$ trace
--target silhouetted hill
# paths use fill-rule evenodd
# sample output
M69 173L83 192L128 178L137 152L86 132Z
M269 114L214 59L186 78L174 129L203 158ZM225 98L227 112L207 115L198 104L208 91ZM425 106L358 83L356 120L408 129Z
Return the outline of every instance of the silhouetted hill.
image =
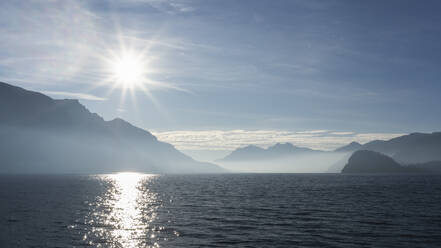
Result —
M401 163L408 164L422 163L432 161L441 160L441 131L428 134L422 133L414 133L402 136L386 141L381 141L377 140L364 144L362 149L380 152L389 156Z
M402 166L389 157L380 153L366 150L361 150L353 153L345 167L343 168L342 173L393 173L402 172L403 170Z
M118 118L110 121L106 121L96 114L92 113L76 100L55 100L45 95L27 90L4 83L0 83L0 173L67 173L95 173L130 170L140 171L152 173L202 173L223 172L223 169L213 164L198 162L178 151L172 145L159 141L150 133Z
M341 158L340 160L336 161L330 165L326 172L331 173L341 173L342 170L348 161L353 152L363 149L361 148L364 146L357 142L351 142L351 143L344 146L338 148L334 150L334 153L340 153L344 154Z
M280 159L301 154L307 154L320 153L321 151L314 150L307 148L299 147L295 146L290 143L278 143L274 145L265 149L252 145L247 146L242 148L238 148L222 159L217 161L227 162L248 161L265 160Z
M433 161L441 161L441 132L436 132L432 133L414 133L402 136L385 141L381 140L375 140L362 145L354 142L348 145L334 150L337 152L348 152L350 155L353 151L362 150L366 150L378 152L389 156L401 164L406 165L424 164ZM349 156L346 156L343 160L331 165L328 172L340 172L346 164Z
M353 153L345 167L343 168L342 173L409 173L441 173L441 161L434 161L426 163L419 164L415 164L403 166L398 163L393 159L386 155L373 151L364 150L360 150Z

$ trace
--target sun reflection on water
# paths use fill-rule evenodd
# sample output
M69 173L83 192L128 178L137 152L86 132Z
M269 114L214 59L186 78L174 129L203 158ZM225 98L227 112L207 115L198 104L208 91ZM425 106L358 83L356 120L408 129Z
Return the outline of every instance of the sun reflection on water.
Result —
M112 212L110 215L112 219L118 220L116 228L112 233L114 237L127 247L137 247L139 246L137 238L141 236L143 230L141 218L141 211L137 203L139 192L138 185L142 179L146 177L145 175L134 173L122 173L111 176L115 180L118 192L117 198Z
M157 202L155 193L150 192L147 186L157 175L153 175L136 173L119 173L116 174L98 176L106 186L107 190L103 196L97 198L89 218L88 224L92 226L91 232L85 235L84 240L88 240L88 244L99 247L159 247L158 243L154 241L155 233L154 228L150 226L156 215Z

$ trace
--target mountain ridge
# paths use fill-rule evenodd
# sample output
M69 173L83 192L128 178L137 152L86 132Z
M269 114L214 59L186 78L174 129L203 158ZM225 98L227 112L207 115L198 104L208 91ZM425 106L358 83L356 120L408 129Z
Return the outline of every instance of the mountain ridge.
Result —
M106 121L96 113L92 113L77 100L71 99L56 100L38 92L28 91L19 87L0 82L0 172L7 173L23 173L32 172L45 173L49 172L72 173L103 173L124 170L132 170L153 173L212 173L227 172L222 168L213 164L196 161L177 150L172 145L160 141L148 131L137 127L122 119L118 118Z
M376 140L367 143L363 145L363 149L379 152L390 156L401 163L408 164L421 163L433 160L441 160L441 132L423 133L417 132L397 137L386 141Z
M225 157L221 159L215 160L218 161L224 162L233 161L254 160L267 159L271 159L287 157L302 153L315 153L323 151L315 150L303 147L299 147L287 142L285 143L277 143L265 149L254 145L248 145L244 147L239 148L233 151Z
M263 161L270 161L274 164L280 162L276 160L288 157L292 158L287 165L293 165L301 161L303 155L310 156L326 155L332 159L329 155L334 154L337 159L329 162L328 169L321 172L340 173L353 153L362 150L366 150L378 152L389 156L401 164L406 165L422 164L432 161L441 161L441 132L423 133L415 132L387 140L375 140L362 144L355 141L331 151L313 150L305 147L305 152L299 152L303 148L297 149L297 152L285 153L281 156L276 156L268 152L269 149L258 148L250 149L244 149L251 146L236 149L224 158L215 161L225 163L250 163L254 161L262 162ZM271 147L280 146L279 143ZM338 158L337 154L343 155ZM291 144L287 146L296 147Z

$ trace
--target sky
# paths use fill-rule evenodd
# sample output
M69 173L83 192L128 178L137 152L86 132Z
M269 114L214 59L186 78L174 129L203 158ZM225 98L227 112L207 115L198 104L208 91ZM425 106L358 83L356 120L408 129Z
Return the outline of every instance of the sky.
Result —
M159 138L195 155L195 151L212 151L218 154L249 144L268 146L278 142L290 142L300 146L330 150L354 140L364 142L374 139L387 139L408 133L441 131L441 26L441 1L394 0L380 1L342 0L338 1L290 0L271 1L255 0L142 0L34 1L0 1L0 81L42 92L56 98L76 98L91 111L99 114L107 120L120 117L155 134ZM115 82L115 60L125 53L141 54L144 82L129 88Z

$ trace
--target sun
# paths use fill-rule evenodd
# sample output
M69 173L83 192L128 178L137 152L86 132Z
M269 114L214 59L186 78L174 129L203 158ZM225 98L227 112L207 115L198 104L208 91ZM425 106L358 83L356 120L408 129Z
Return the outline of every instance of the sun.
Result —
M130 99L133 105L137 107L136 98L142 94L148 97L156 108L160 109L161 107L153 94L154 90L162 89L179 90L177 91L190 92L170 83L156 79L159 77L163 78L161 69L155 64L156 60L160 59L160 55L153 52L150 45L144 47L126 44L122 41L118 48L114 46L103 50L102 54L97 55L101 63L99 74L102 79L92 85L95 87L102 87L107 88L106 96L109 97L115 93L120 94L120 108L126 103L126 99Z
M113 57L110 62L110 71L112 75L112 80L119 86L126 88L133 88L137 86L141 86L145 78L147 70L146 69L146 63L143 58L143 57L131 51L125 51L118 55Z

